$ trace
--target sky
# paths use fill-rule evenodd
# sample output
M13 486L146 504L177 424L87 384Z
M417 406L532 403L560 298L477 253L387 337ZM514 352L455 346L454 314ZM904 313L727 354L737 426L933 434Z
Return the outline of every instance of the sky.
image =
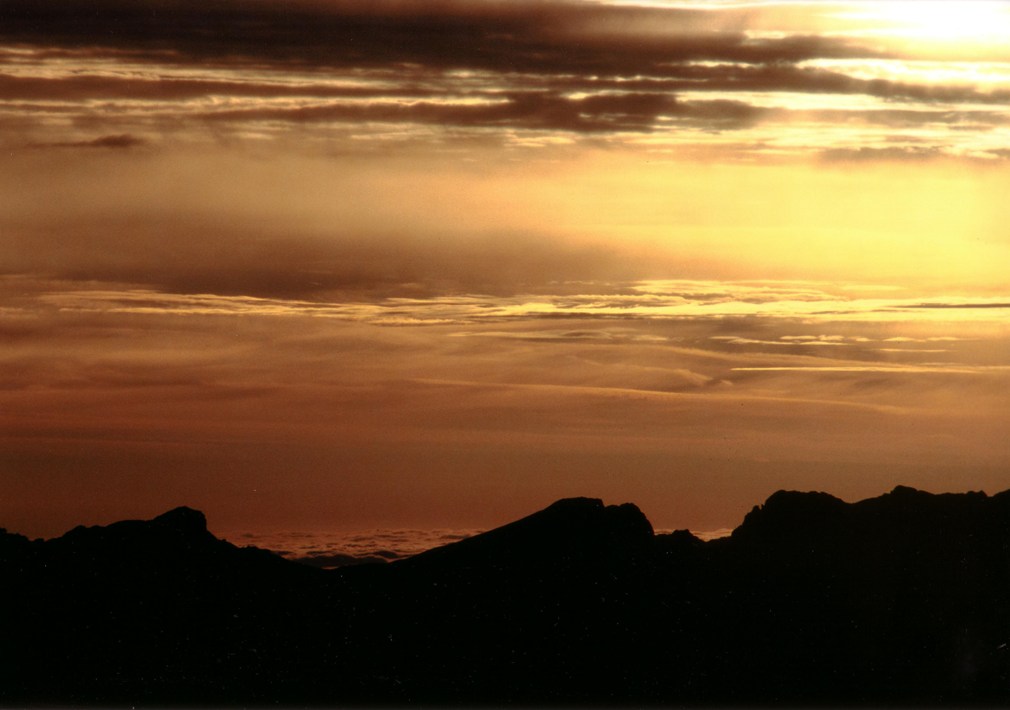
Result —
M878 495L900 484L938 491L1010 489L1010 232L1010 2L684 2L596 0L4 0L0 19L0 526L32 536L55 536L74 526L151 517L179 504L203 509L215 530L487 529L573 495L636 503L657 527L709 530L731 526L777 489L823 490L848 500Z

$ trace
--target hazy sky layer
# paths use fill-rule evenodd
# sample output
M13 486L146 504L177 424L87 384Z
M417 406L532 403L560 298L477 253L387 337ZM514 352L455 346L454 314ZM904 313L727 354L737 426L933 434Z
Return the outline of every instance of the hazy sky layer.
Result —
M72 525L151 516L180 503L200 507L221 529L487 528L574 494L637 502L658 527L724 528L778 488L822 489L848 499L877 494L899 483L937 490L1009 488L1010 266L1010 5L996 2L725 3L658 2L459 2L8 0L0 8L0 508L0 526L34 535L56 535Z

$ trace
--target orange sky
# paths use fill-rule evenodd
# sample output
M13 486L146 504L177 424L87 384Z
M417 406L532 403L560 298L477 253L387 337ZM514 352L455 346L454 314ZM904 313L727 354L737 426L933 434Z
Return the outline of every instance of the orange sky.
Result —
M751 506L779 488L821 489L849 499L878 494L900 483L938 491L1010 488L1006 411L1010 405L1009 236L1010 7L1003 3L491 2L177 2L8 0L0 15L0 350L0 526L32 535L55 535L76 524L151 516L180 503L203 509L221 530L348 529L377 526L489 527L573 494L636 502L657 526L709 529L734 525Z

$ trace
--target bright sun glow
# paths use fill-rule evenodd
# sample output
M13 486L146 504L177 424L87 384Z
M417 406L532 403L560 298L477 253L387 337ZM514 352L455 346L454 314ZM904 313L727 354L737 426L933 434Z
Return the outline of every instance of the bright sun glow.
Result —
M898 33L909 37L926 41L953 42L978 41L989 42L1001 39L1010 39L1010 4L994 0L972 0L959 2L935 0L906 0L901 2L869 3L858 11L858 16L883 21L894 26Z

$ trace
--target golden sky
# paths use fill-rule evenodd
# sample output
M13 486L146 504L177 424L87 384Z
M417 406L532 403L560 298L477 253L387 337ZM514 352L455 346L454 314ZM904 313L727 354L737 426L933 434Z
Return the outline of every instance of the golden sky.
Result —
M255 530L492 526L573 494L636 502L659 527L717 528L736 524L749 507L779 488L821 489L851 500L906 484L937 491L1010 488L1010 289L1010 2L752 2L217 0L4 0L0 19L0 526L33 535L55 535L73 525L151 516L181 503L205 510L214 526Z

